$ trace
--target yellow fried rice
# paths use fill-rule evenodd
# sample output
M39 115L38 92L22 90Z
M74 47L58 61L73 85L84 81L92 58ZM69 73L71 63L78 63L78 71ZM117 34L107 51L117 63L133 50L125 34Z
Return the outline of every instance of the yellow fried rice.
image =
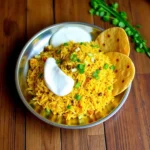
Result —
M52 114L62 116L67 120L75 118L80 118L83 116L90 116L103 111L107 105L115 99L112 95L113 85L115 81L115 74L111 66L113 66L110 61L108 57L104 54L94 42L86 43L75 43L71 41L60 46L55 48L50 45L44 48L44 51L34 57L30 59L30 63L27 78L28 87L27 91L34 96L32 100L35 104L39 105L44 109L50 110ZM65 96L60 97L56 95L47 88L44 81L44 65L47 58L54 57L62 71L74 79L75 85L71 93ZM80 70L76 69L79 64L84 64L85 68L84 72L80 73Z

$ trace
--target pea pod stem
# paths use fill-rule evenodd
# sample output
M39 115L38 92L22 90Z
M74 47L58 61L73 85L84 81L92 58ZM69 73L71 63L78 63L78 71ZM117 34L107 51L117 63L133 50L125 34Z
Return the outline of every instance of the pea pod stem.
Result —
M125 19L116 11L105 3L105 1L101 0L93 0L90 2L96 3L96 9L93 5L93 7L96 11L97 8L102 8L104 11L105 12L112 15L111 17L110 15L111 20L112 18L117 19L121 22L124 23L125 27L129 29L132 34L128 35L130 36L135 40L132 42L136 43L136 48L140 48L142 47L141 51L143 52L143 50L144 50L146 54L150 57L150 50L146 45L146 43L139 32Z

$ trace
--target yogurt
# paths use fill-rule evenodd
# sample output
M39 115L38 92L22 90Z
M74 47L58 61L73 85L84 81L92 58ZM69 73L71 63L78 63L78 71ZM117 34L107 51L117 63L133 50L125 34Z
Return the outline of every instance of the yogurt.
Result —
M59 96L64 96L68 94L72 91L74 85L74 81L71 77L66 75L58 66L55 59L53 58L48 58L45 63L44 68L44 80L47 87L55 94Z
M71 40L75 42L90 42L92 39L91 35L83 29L79 27L64 27L60 29L57 32L52 35L50 42L51 45L53 45L53 47L56 47L64 43L71 41Z

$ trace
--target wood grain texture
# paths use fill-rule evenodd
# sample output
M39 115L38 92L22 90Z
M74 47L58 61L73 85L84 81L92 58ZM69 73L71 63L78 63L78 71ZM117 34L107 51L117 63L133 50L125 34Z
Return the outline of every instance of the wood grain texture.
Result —
M89 2L89 0L60 0L62 1L58 0L55 0L55 4L54 2L55 8L55 23L65 22L69 21L67 22L73 21L82 22L93 23L93 17L89 15L88 10L89 12L90 7Z
M62 146L62 150L88 150L86 149L93 150L99 150L97 149L105 150L105 142L104 133L103 124L87 129L77 130L72 130L62 129L61 132Z
M32 149L39 150L45 150L49 149L56 150L60 150L61 145L60 138L60 132L59 128L54 127L42 122L30 113L28 111L27 115L26 126L26 149L29 150L34 150Z
M6 1L0 1L0 56L0 149L5 150L11 150L24 149L25 144L24 141L25 138L24 133L25 126L24 122L25 118L24 119L24 114L20 109L20 108L24 109L23 105L19 102L20 100L18 97L15 87L14 78L14 73L16 61L22 46L24 45L25 41L25 29L26 25L25 18L26 17L25 10L26 4L24 0L20 1L18 0L10 1L12 0L8 0Z
M26 115L26 149L29 150L45 150L49 149L56 150L60 150L60 144L61 146L60 137L60 129L58 128L53 127L44 123L31 114L32 113L27 112ZM28 0L27 3L27 37L28 39L36 33L42 29L53 24L53 1L51 0Z
M88 149L91 150L95 150L99 149L99 145L101 148L101 150L105 150L105 137L104 133L103 124L100 125L89 129L77 130L71 130L61 129L62 150L84 150ZM57 23L67 21L78 21L87 22L93 24L93 17L89 15L88 10L89 12L90 7L89 6L89 1L85 0L65 0L63 1L55 0L55 23Z
M53 10L53 0L27 0L27 35L28 39L35 34L44 28L49 26L53 24L54 23Z
M103 22L99 17L89 15L88 10L90 9L89 0L26 0L12 0L6 0L4 1L0 0L0 63L0 139L0 150L69 150L128 150L150 150L150 144L150 91L149 93L150 85L150 61L147 55L136 53L134 49L134 46L131 42L131 53L130 55L136 67L136 74L129 97L120 111L114 116L103 124L87 129L75 130L60 129L49 125L41 121L34 116L25 108L16 92L14 80L14 70L17 58L22 48L29 38L42 29L53 24L68 21L80 21L98 25L103 28L108 28L112 26L108 23ZM147 0L128 0L124 1L120 0L107 0L108 3L118 2L121 10L127 12L128 17L132 24L141 24L142 28L139 30L150 46L150 34L149 30L150 18L148 17L150 13L150 2Z

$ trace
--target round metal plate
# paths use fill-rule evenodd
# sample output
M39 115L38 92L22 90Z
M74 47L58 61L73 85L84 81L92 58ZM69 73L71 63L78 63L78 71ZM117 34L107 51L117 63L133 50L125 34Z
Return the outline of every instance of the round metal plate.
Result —
M122 106L125 102L128 96L130 91L131 85L128 88L124 93L122 93L121 97L119 100L117 104L107 115L100 119L94 122L88 124L82 125L72 125L60 124L47 119L43 117L38 113L29 105L28 100L29 102L30 97L26 91L27 85L26 79L28 68L28 63L30 59L31 58L36 55L40 53L43 49L44 47L48 45L51 37L53 33L55 33L58 29L63 27L66 26L73 26L82 28L91 34L93 40L95 40L96 36L101 32L104 30L103 29L97 26L85 23L77 22L64 22L66 23L56 24L51 26L47 28L46 28L39 32L29 40L22 50L19 56L17 63L15 72L15 76L16 86L21 99L27 108L31 112L37 117L41 120L51 125L56 126L62 128L73 129L77 129L88 128L99 124L105 121L114 115Z

